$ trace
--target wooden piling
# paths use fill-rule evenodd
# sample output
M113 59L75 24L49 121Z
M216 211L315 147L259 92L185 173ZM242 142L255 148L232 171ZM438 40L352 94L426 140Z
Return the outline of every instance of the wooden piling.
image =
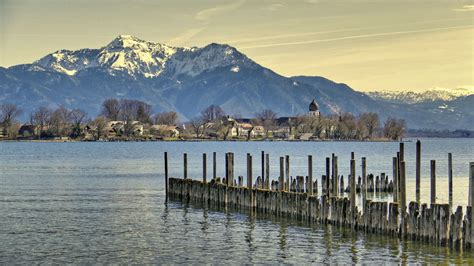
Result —
M264 185L266 189L269 189L270 183L270 159L269 154L266 154L266 164L265 175L266 173L265 181Z
M215 152L213 152L213 180L216 180L217 176L217 153Z
M356 209L356 183L355 164L355 159L351 159L350 164L351 171L350 188L350 198L351 210L352 214L354 214ZM350 157L354 158L356 157L352 156ZM354 153L351 154L354 155Z
M230 184L229 180L230 175L229 158L229 153L226 153L225 156L225 171L226 183L225 181L226 186L229 186Z
M329 195L330 179L330 167L331 161L329 157L326 157L326 178L324 183L322 183L322 190L325 190L325 195Z
M399 167L398 159L397 157L393 157L393 201L394 203L398 203L399 191L399 186L398 182L399 178Z
M247 187L250 189L252 189L253 180L252 175L252 157L250 153L247 153Z
M166 152L164 152L164 162L165 178L165 199L167 202L168 198L168 166L168 153Z
M470 222L471 229L470 227L471 232L470 237L471 235L471 245L473 245L474 243L474 162L470 162L469 174L470 178L469 183L469 204L471 207L471 224Z
M284 157L280 157L280 168L279 185L279 190L280 192L284 190L284 159L285 159Z
M187 179L187 153L184 153L183 156L183 171L184 177L182 178Z
M206 153L203 153L203 182L204 184L207 183L207 157Z
M448 153L448 191L449 203L450 209L452 208L452 204L453 198L452 199L453 193L453 179L452 160L452 153Z
M312 196L314 191L313 185L313 166L312 155L308 155L308 182L309 186L308 191L308 196Z
M402 236L404 236L406 231L406 220L405 222L406 214L406 169L405 162L401 160L400 165L400 193L400 212L402 221L401 232Z
M333 195L334 197L338 197L338 158L336 155L334 158L334 170L333 187Z
M435 204L436 202L436 162L435 160L431 160L430 167L431 180L430 185L430 200L431 204Z
M416 145L416 200L419 204L420 200L420 191L421 173L421 141L419 140L417 140Z
M285 158L285 175L284 190L289 191L289 187L290 169L290 159L289 155L286 155Z
M367 172L366 157L362 157L362 178L362 184L361 191L363 198L364 209L365 209L365 205L367 198Z
M265 175L265 152L263 151L261 151L261 177L264 181Z

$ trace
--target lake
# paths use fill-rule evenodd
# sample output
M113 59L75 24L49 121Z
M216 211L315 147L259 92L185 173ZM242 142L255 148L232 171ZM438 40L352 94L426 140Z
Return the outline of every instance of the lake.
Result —
M367 157L368 173L379 174L385 171L391 179L392 158L398 150L398 143L392 142L124 142L106 143L0 142L0 258L0 264L49 262L54 263L240 263L363 263L389 262L424 263L474 263L473 252L456 252L445 248L380 236L326 226L310 226L304 223L252 214L213 209L203 206L172 201L165 204L163 164L163 151L169 152L170 176L182 177L182 153L188 153L188 176L200 180L202 173L202 153L208 153L208 161L214 152L218 153L218 175L224 176L224 152L235 152L235 176L246 174L246 152L254 155L254 177L260 174L260 154L262 150L270 154L271 163L270 176L276 179L279 172L279 156L290 155L291 175L307 175L307 155L313 155L314 175L319 178L324 172L325 158L334 153L339 157L339 173L346 177L349 172L350 152L355 151L357 164L356 173L360 175L360 157ZM468 189L468 163L474 160L474 139L422 139L422 202L429 202L429 160L437 160L437 202L447 202L447 152L453 153L454 192L453 205L467 206ZM415 141L408 140L405 145L407 168L407 201L415 200ZM210 160L208 173L212 171Z

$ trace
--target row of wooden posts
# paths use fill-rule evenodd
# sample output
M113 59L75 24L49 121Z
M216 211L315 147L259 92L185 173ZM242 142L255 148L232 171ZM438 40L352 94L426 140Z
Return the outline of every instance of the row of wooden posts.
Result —
M401 214L400 218L393 222L392 229L405 236L410 235L414 238L421 237L426 233L427 228L444 231L434 239L442 244L448 239L460 246L469 247L474 239L473 214L468 206L466 216L462 218L462 208L458 207L455 214L451 214L452 206L452 154L448 153L448 183L449 205L437 204L436 199L436 163L433 159L430 164L430 200L431 210L426 204L420 205L421 155L421 141L416 141L416 202L411 202L407 210L406 187L406 165L404 155L405 147L403 141L399 147L399 151L393 158L393 177L390 183L386 182L389 178L384 174L373 183L374 177L367 173L367 159L362 157L362 177L358 177L359 181L356 185L356 164L354 151L351 153L349 183L348 189L343 189L343 177L339 180L338 169L338 156L326 157L326 171L322 178L322 196L318 208L323 209L325 205L327 210L321 210L322 213L334 212L332 218L345 215L336 212L337 206L346 204L342 201L344 191L348 192L349 196L347 204L353 219L348 224L364 223L364 228L368 226L372 228L374 222L366 221L365 212L375 213L369 208L376 208L383 220L390 221L383 213L383 207L387 213L387 203L378 203L367 200L371 188L376 191L382 191L381 187L390 188L393 193L393 202L389 208L396 208L391 216ZM250 192L248 201L252 202L258 198L259 192L268 191L272 192L304 194L307 202L318 194L316 180L313 181L313 156L308 154L308 172L306 177L298 176L293 179L290 175L290 159L288 155L280 158L280 173L277 180L270 181L270 173L269 154L261 153L261 174L254 182L252 164L253 158L252 154L247 153L247 184L244 186L243 175L234 180L234 153L228 152L225 156L225 178L217 177L217 155L214 151L212 180L208 184L207 175L207 155L203 153L203 176L198 185L200 198L210 201L228 202L226 189L223 197L210 197L213 188L243 188ZM168 162L168 153L164 153L165 166L166 200L169 194L175 195L179 194L182 198L190 198L190 187L183 186L178 179L173 179L174 188L173 192L169 193ZM469 207L474 199L474 163L470 163L469 190ZM356 193L361 192L364 212L357 219ZM183 156L183 180L188 180L187 164L188 160L186 152ZM274 200L281 201L280 196L275 196ZM259 206L258 201L249 206ZM381 222L376 222L375 228L379 227ZM272 210L280 212L280 207ZM207 189L201 190L202 184ZM235 198L239 204L244 204ZM324 216L318 213L318 217Z

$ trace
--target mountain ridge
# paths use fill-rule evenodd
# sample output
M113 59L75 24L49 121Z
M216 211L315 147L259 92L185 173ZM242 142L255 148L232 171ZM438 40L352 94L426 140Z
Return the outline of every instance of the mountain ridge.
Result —
M364 93L356 91L346 84L332 81L323 77L313 76L285 77L253 61L234 47L228 45L212 43L203 47L175 48L161 44L155 44L131 37L119 36L103 47L98 49L62 50L49 54L30 64L18 65L0 69L0 103L7 102L15 103L25 110L26 116L38 106L56 107L62 105L68 108L80 108L85 110L91 115L98 115L102 101L108 98L131 98L145 101L153 106L155 112L175 110L183 120L191 119L206 107L212 104L220 105L227 113L249 117L265 109L272 109L281 116L288 116L306 113L310 102L314 99L318 102L322 113L326 115L348 112L359 114L363 112L378 112L382 121L389 117L397 117L405 119L409 128L461 128L472 129L474 117L466 108L473 99L469 98L465 101L448 101L442 102L450 108L443 108L427 103L409 104L370 97Z

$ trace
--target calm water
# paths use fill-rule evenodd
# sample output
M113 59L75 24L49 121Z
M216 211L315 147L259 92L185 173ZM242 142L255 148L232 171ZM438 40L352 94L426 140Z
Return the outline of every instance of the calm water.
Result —
M266 150L272 159L271 172L275 178L279 170L278 157L289 154L291 158L291 175L306 174L306 156L311 153L314 158L314 175L319 177L324 171L324 158L334 152L339 156L340 173L347 177L351 150L355 152L358 165L362 156L367 157L369 173L387 172L390 177L392 158L398 148L398 143L326 142L272 142L238 143L234 142L110 143L30 143L0 142L0 264L17 262L24 263L50 262L57 263L94 263L98 262L153 263L179 262L186 263L283 263L339 262L343 263L364 262L453 262L474 263L473 251L462 253L412 242L348 231L327 226L311 226L292 221L215 209L175 202L164 203L163 151L170 153L170 171L173 176L182 176L182 152L188 152L189 176L200 179L202 153L218 152L218 174L223 175L224 152L235 151L236 175L245 175L245 153L254 153L254 175L260 174L260 150ZM468 162L474 161L474 139L427 139L422 141L423 163L422 201L427 202L429 198L429 160L437 159L438 188L438 202L447 202L447 152L453 152L455 182L454 205L467 205ZM408 200L414 199L414 142L407 142L406 148Z

